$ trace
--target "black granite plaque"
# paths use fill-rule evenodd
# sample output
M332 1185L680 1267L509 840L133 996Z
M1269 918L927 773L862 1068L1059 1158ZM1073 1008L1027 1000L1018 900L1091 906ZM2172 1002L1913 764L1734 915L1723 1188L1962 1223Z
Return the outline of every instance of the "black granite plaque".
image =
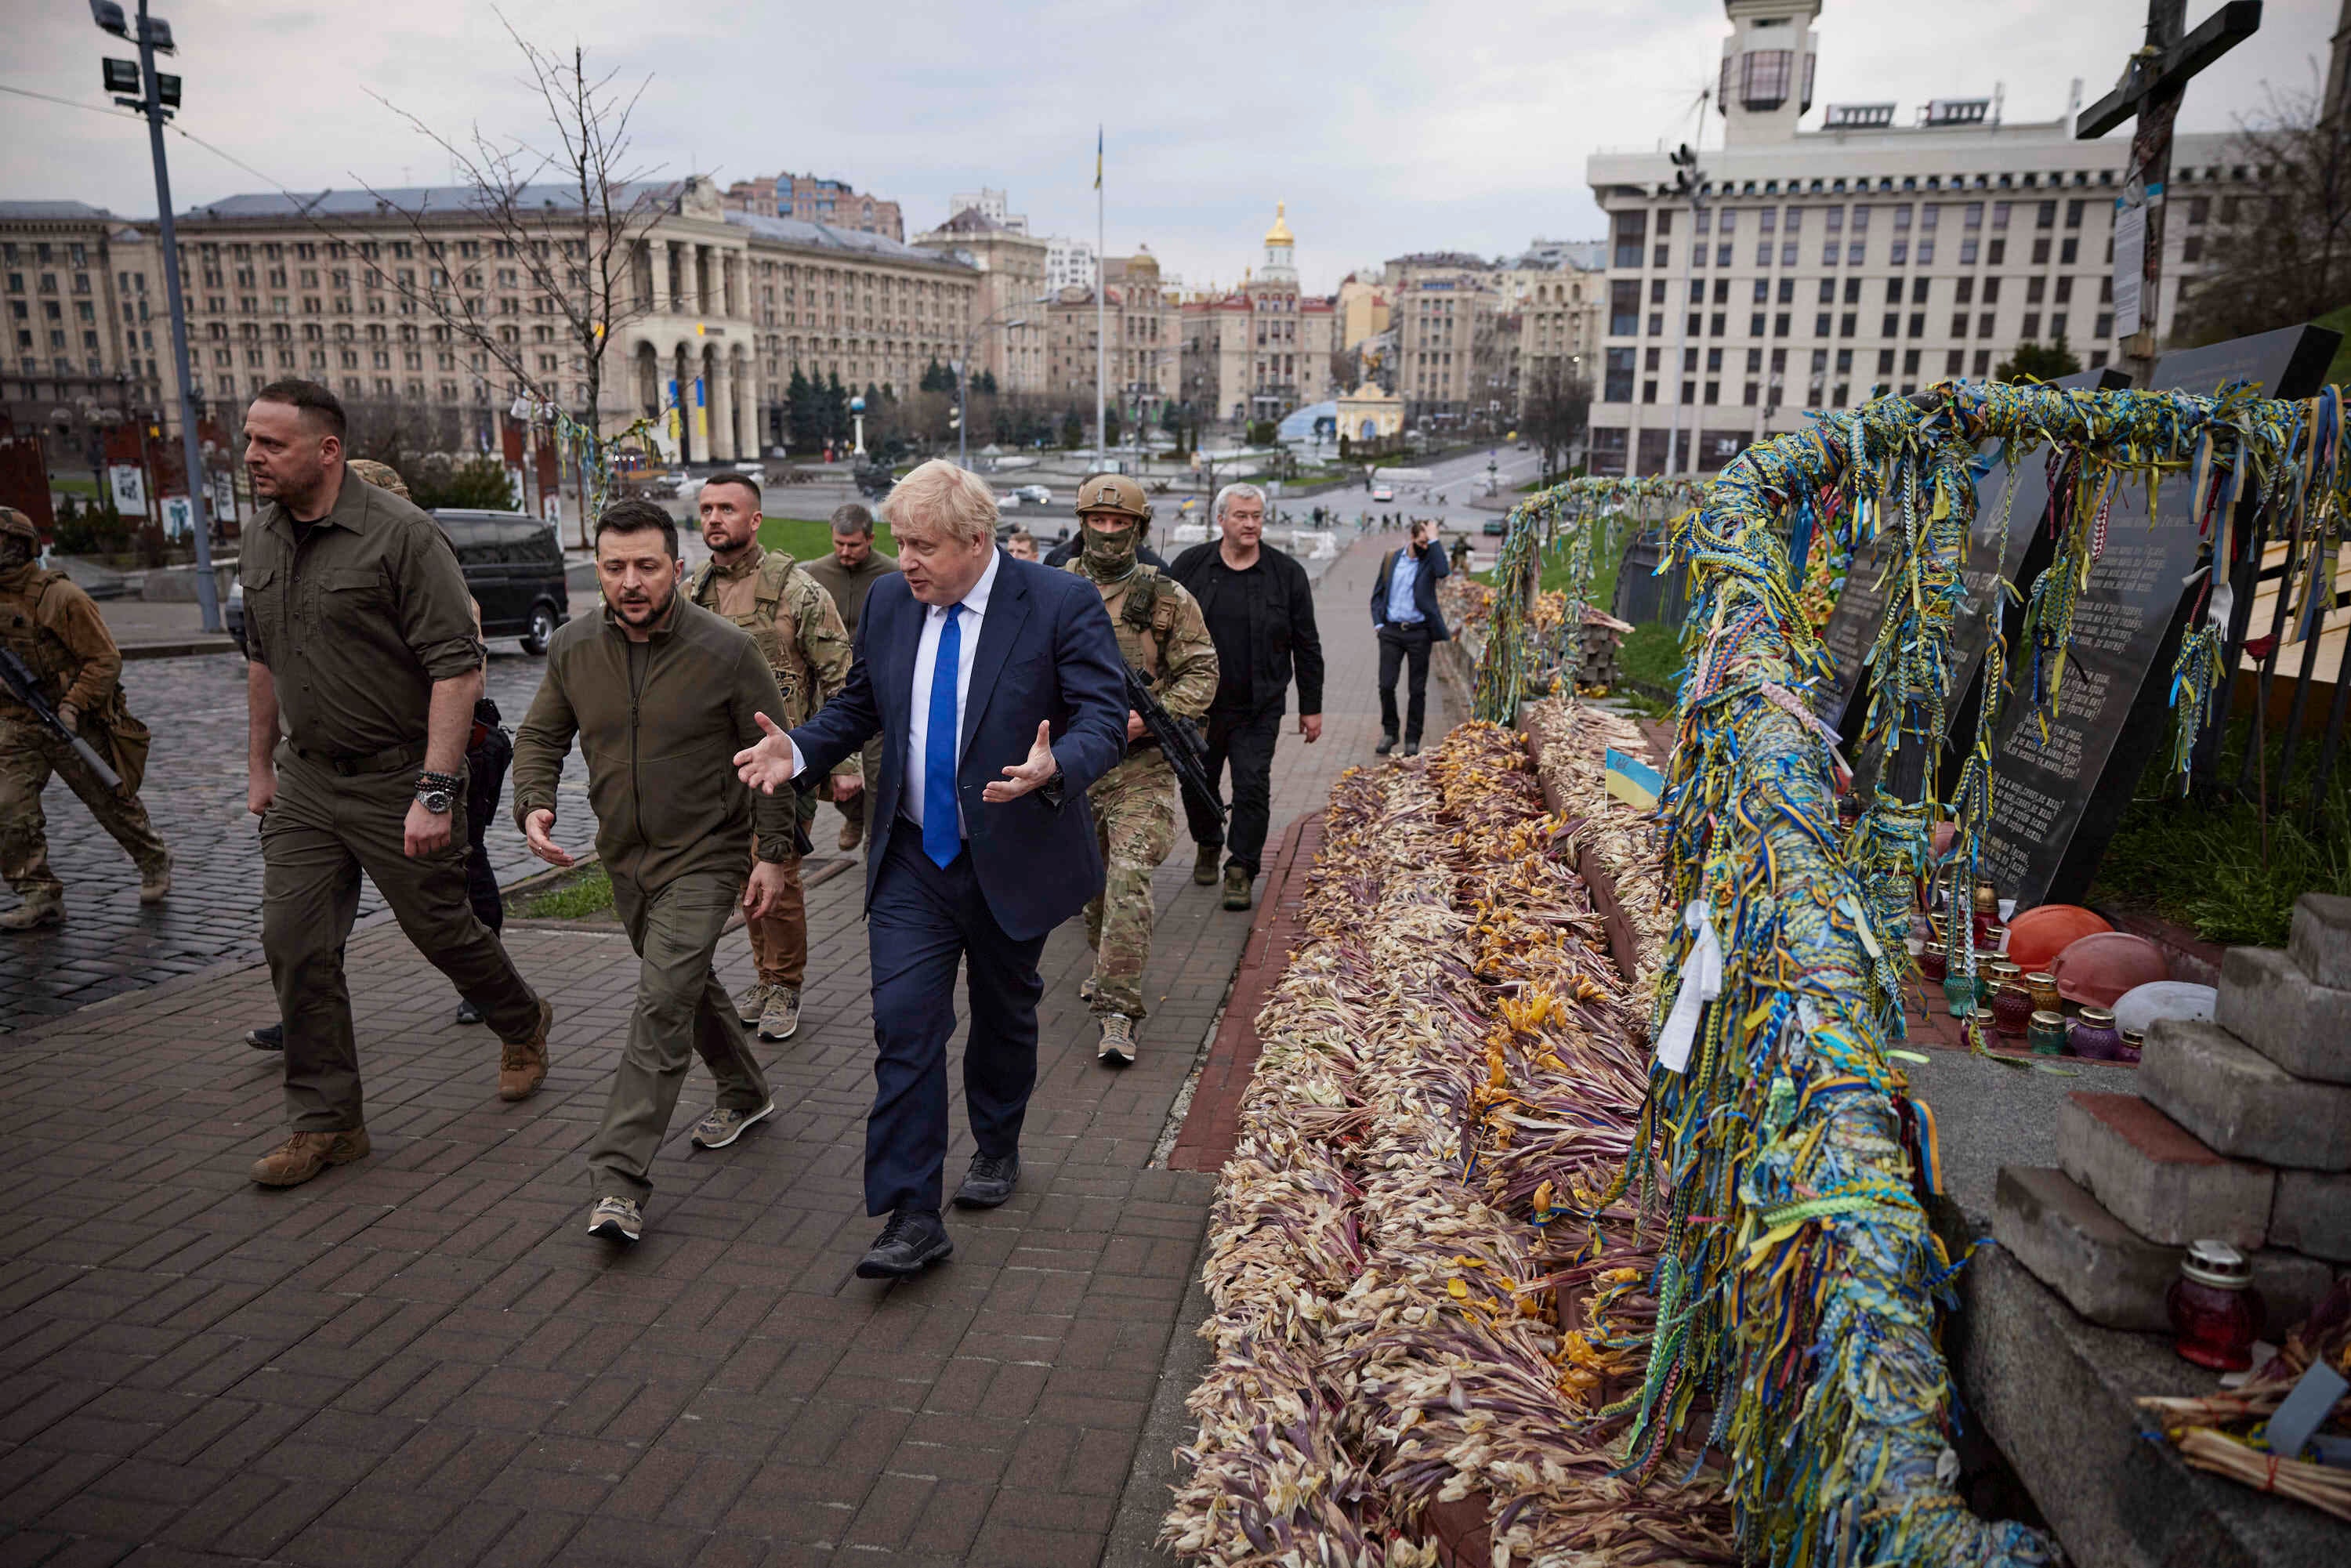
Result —
M1849 742L1855 732L1844 725L1849 709L1865 692L1865 663L1878 635L1890 585L1880 581L1889 552L1883 531L1860 546L1847 570L1845 583L1822 632L1822 642L1834 662L1834 670L1813 689L1813 709L1826 723L1842 730ZM1825 548L1827 541L1816 538L1814 548Z
M2184 478L2162 484L2152 518L2143 484L2127 482L2116 496L2105 546L2075 605L2060 701L2044 739L2030 703L2011 702L1993 748L1994 810L1986 836L1986 873L2018 908L2082 898L2142 771L2170 736L2169 677L2207 547ZM2240 378L2293 395L2312 372L2309 358L2322 372L2333 347L2299 328L2165 356L2158 364L2153 386L2206 393ZM2020 687L2030 685L2032 648L2011 645L2011 680Z

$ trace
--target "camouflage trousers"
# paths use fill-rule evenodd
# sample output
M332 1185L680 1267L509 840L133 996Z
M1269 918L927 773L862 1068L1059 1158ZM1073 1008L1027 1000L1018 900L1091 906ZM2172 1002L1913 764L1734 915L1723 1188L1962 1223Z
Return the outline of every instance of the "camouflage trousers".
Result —
M1145 1017L1141 979L1149 956L1154 914L1151 883L1154 872L1166 859L1174 843L1178 789L1172 768L1155 747L1130 757L1093 784L1089 793L1105 866L1104 890L1085 909L1088 941L1097 953L1092 982L1093 1014L1121 1013L1138 1020Z
M167 852L139 798L107 788L64 741L40 725L0 718L0 873L19 894L62 892L63 885L51 870L47 858L42 796L52 772L61 777L95 819L124 849L142 873L162 865ZM104 736L93 731L85 735L103 755L107 748Z

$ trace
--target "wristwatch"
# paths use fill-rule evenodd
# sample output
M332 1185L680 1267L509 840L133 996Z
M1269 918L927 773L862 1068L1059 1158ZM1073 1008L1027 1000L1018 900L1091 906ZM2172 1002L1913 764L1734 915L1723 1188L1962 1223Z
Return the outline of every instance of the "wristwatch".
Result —
M419 773L415 798L432 815L447 815L452 810L457 780L449 775L426 771Z

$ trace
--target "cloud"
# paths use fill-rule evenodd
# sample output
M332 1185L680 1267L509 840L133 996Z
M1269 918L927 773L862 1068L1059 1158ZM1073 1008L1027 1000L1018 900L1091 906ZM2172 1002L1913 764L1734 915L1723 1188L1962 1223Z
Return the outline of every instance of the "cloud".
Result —
M1038 232L1092 235L1094 127L1107 126L1106 231L1114 254L1144 242L1188 282L1230 281L1255 262L1276 201L1287 201L1304 283L1328 290L1351 268L1418 248L1513 253L1532 237L1596 236L1601 224L1583 173L1590 152L1686 140L1728 29L1719 0L1546 0L1485 6L1203 1L1184 8L1104 4L642 6L601 0L517 0L502 10L524 37L650 82L634 122L639 158L669 172L714 172L724 181L786 169L832 175L900 202L914 230L939 222L954 192L1002 187ZM171 2L190 131L292 188L447 179L446 160L371 93L447 131L539 139L544 128L497 16L470 0L411 0L395 7L255 3L234 11ZM2111 84L2144 29L2144 0L1830 0L1821 18L1818 103L1859 100L2001 94L2010 120L2054 119L2075 76L2094 99ZM0 97L0 195L84 198L131 215L155 209L144 134L133 120ZM2264 107L2264 83L2304 89L2325 47L2333 10L2311 1L2269 5L2262 30L2189 89L2183 129L2223 129ZM11 56L0 80L102 107L98 58L127 52L72 6L12 0ZM171 139L175 204L184 208L263 182L183 139Z

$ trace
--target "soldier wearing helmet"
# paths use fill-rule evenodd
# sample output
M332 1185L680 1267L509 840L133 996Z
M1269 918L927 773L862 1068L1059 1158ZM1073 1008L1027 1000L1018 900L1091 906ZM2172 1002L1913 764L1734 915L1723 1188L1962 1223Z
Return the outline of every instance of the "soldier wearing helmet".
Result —
M1094 971L1082 990L1101 1030L1099 1059L1123 1066L1135 1058L1134 1026L1144 1015L1141 977L1148 960L1153 917L1150 879L1173 847L1178 789L1173 769L1135 714L1129 712L1127 758L1092 784L1089 792L1105 865L1104 886L1086 910L1088 937L1097 955ZM1079 548L1066 568L1097 585L1126 662L1173 715L1196 721L1205 714L1217 688L1217 657L1199 606L1187 591L1140 559L1152 509L1139 484L1120 475L1103 475L1086 479L1078 491Z
M32 519L15 508L0 507L0 643L23 662L59 720L110 761L122 781L120 789L109 788L68 744L0 685L0 870L22 901L0 916L0 930L26 931L64 920L63 887L47 862L42 796L52 771L57 774L131 857L141 873L141 902L160 902L170 891L172 860L137 795L150 746L150 732L126 710L120 683L121 655L89 597L63 574L38 566L39 540Z

